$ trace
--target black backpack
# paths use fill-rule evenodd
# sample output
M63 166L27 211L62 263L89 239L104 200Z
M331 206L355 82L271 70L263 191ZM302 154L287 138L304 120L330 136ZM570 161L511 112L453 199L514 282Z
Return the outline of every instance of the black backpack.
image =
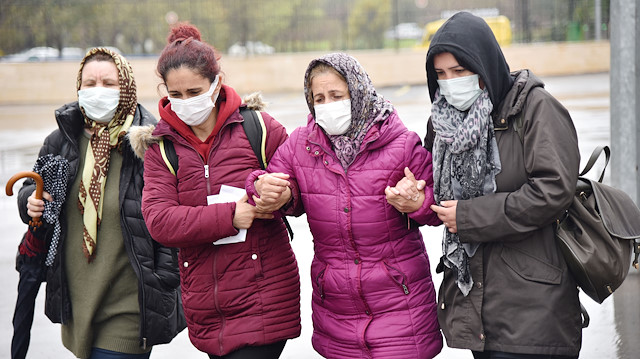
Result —
M246 107L242 107L239 111L243 118L242 126L249 141L253 151L257 158L260 165L261 169L265 170L268 164L266 157L266 127L264 121L260 112L252 110ZM175 176L179 168L178 157L172 142L168 140L161 139L159 143L161 154L170 172ZM285 216L282 217L291 239L293 239L293 231Z

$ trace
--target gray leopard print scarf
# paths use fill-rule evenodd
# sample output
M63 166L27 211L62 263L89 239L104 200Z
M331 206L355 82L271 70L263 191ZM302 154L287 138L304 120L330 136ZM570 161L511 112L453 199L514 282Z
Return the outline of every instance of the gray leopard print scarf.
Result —
M496 192L495 176L502 170L491 116L493 107L487 89L482 93L466 113L458 110L447 102L438 89L433 100L431 117L436 134L433 147L434 193L436 203L446 200L465 200ZM461 243L457 233L451 233L445 229L443 244L444 264L457 272L457 284L464 296L468 296L473 284L468 262L480 245L476 243Z

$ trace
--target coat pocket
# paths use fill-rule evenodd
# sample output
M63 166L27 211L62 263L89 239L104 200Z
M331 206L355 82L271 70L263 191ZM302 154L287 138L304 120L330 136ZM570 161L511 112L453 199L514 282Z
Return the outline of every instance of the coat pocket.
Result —
M325 295L324 290L324 274L326 270L326 268L324 268L316 275L315 282L318 293L321 299L324 300Z
M524 251L508 246L503 246L501 257L505 264L509 267L521 277L527 280L537 282L548 284L553 284L557 285L561 283L563 271L560 267L555 266L544 261L529 254Z
M322 301L324 301L325 295L325 274L328 266L324 263L318 261L312 265L312 274L311 272L312 277L314 293L318 295Z
M404 294L407 295L409 294L409 290L407 282L407 277L404 273L394 266L390 265L387 261L382 261L382 265L383 269L390 279L403 290Z

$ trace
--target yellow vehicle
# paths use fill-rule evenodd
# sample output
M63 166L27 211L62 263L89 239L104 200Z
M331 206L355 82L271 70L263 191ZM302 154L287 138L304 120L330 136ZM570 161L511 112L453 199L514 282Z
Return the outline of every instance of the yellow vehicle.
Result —
M503 46L511 44L512 36L510 20L506 16L500 15L501 16L489 17L483 17L493 32L499 45ZM428 48L431 40L435 33L447 19L441 19L439 20L433 21L426 24L422 41L420 47Z

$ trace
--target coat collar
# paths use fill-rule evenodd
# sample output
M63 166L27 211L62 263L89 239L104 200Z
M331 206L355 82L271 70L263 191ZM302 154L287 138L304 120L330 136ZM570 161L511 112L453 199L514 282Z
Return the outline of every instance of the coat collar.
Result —
M512 72L511 75L514 79L513 85L499 106L501 106L493 119L494 123L494 128L497 130L504 130L508 128L511 120L517 116L523 111L526 100L530 92L537 87L544 87L544 83L528 69Z

